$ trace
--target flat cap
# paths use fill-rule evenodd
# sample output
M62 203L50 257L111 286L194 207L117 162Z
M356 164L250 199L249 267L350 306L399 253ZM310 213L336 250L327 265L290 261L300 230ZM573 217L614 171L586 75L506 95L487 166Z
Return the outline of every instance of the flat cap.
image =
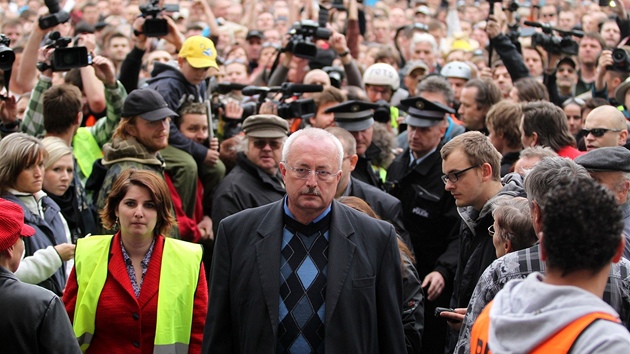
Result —
M374 124L374 116L373 109L380 107L376 104L367 102L351 100L326 109L325 113L334 113L334 120L336 125L348 131L362 131L367 129Z
M603 147L592 150L583 155L577 157L574 161L588 170L598 172L630 172L630 151L624 147L620 146L614 147Z
M451 114L455 112L453 109L437 102L430 101L421 97L413 97L401 101L398 107L407 113L405 120L406 124L416 127L432 127L443 121L445 114Z
M287 121L278 116L270 114L260 114L256 115L253 115L245 119L242 126L242 129L248 137L265 138L279 138L286 137L289 132L289 127Z

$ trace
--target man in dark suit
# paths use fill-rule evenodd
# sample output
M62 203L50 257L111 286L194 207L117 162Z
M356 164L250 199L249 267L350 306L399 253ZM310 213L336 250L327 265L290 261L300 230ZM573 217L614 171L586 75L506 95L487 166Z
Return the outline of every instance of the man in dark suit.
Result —
M343 196L354 196L362 199L367 202L380 218L393 224L397 232L403 239L409 248L412 249L412 245L408 233L403 225L402 212L402 206L399 200L379 189L361 181L350 175L356 166L358 158L356 147L356 141L352 134L345 130L339 127L330 127L325 129L339 139L344 149L341 178L337 187L335 198L339 198Z
M394 229L390 224L373 219L333 201L341 173L343 150L339 141L329 133L317 128L308 128L292 134L285 144L280 168L288 195L281 201L241 212L226 218L220 223L216 241L209 308L203 347L205 353L380 353L405 353L405 346L401 315L402 283L401 263Z

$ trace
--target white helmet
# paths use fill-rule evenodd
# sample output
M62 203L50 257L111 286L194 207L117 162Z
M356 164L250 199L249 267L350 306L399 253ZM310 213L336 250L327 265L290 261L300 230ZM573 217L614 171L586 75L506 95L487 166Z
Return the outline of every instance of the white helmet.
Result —
M391 87L392 91L396 91L400 86L400 78L395 68L388 64L384 63L376 63L367 68L368 69L364 72L363 79L364 84L372 85L376 85L387 86Z
M459 78L469 80L472 78L472 71L469 65L464 62L456 61L452 61L454 62L450 62L443 67L440 72L441 75L447 78Z

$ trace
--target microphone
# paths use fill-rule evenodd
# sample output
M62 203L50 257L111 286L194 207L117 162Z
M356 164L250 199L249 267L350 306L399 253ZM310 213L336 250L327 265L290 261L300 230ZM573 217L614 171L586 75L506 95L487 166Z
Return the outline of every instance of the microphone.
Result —
M218 83L216 90L221 94L226 94L234 90L241 90L247 86L247 85L240 84L227 82L222 82L224 83Z
M318 84L301 84L287 83L283 83L281 91L287 93L293 93L316 92L322 92L323 90L323 86Z
M245 96L251 96L268 93L271 89L269 87L249 86L245 86L241 91L241 93Z
M544 28L545 26L540 23L537 22L527 21L522 22L527 26L533 27Z

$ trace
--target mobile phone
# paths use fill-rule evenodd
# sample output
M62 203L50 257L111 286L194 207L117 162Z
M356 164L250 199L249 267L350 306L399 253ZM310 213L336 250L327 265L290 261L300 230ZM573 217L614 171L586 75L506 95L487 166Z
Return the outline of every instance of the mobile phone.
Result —
M434 316L437 317L442 317L439 315L443 312L454 312L454 309L450 308L438 307L436 307L434 312Z
M599 0L599 6L602 7L610 7L610 6L612 2L611 0Z
M434 313L435 317L440 317L442 318L440 315L442 312L455 312L453 308L436 307ZM449 322L453 323L457 323L460 322L460 321L448 318L443 318L444 319Z

